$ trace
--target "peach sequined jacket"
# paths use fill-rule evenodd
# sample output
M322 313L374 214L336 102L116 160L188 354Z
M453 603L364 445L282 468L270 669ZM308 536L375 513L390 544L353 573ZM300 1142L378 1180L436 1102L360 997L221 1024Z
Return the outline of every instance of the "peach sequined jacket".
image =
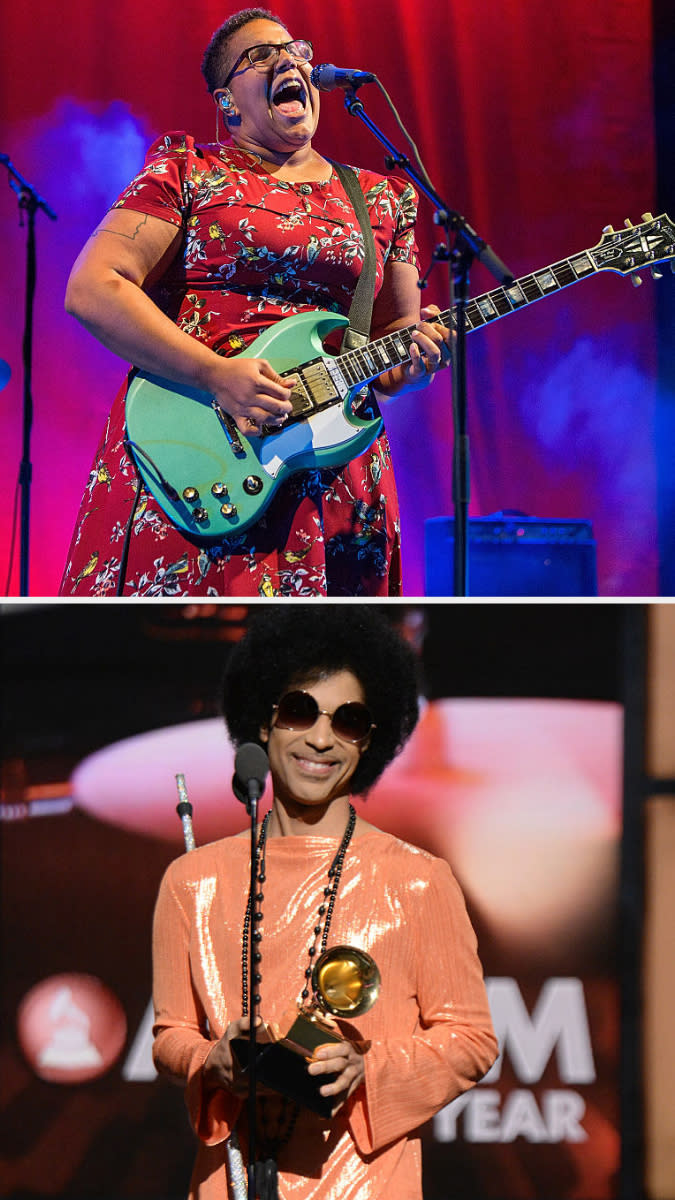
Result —
M422 1200L419 1126L451 1100L479 1080L495 1059L496 1046L473 932L459 888L446 862L373 828L353 839L346 857L327 944L357 945L373 956L382 974L381 995L373 1008L354 1022L361 1038L373 1040L365 1059L365 1081L331 1122L302 1109L291 1137L278 1156L280 1200ZM225 1200L227 1189L225 1141L236 1123L245 1148L246 1104L225 1090L203 1095L201 1070L212 1045L241 1013L241 943L249 873L249 839L229 838L197 849L171 863L160 886L154 925L155 1062L158 1070L185 1082L189 1115L200 1142L190 1192L201 1200ZM261 1014L265 1021L278 1021L300 994L328 869L338 843L333 837L268 838L263 910Z

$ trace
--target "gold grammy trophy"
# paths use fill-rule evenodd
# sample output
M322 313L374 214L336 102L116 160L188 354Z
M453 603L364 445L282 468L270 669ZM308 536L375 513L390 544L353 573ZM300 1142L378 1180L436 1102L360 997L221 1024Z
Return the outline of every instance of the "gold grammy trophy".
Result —
M332 1075L310 1076L305 1068L319 1046L346 1040L334 1023L326 1020L326 1014L345 1019L357 1017L368 1011L378 998L381 983L378 967L369 954L353 946L336 946L325 951L316 962L311 977L313 1000L310 1006L298 1005L275 1026L263 1023L256 1031L256 1074L258 1083L282 1094L322 1116L330 1116L336 1098L320 1096L319 1089L337 1076ZM230 1046L242 1071L246 1072L249 1060L249 1038L234 1038ZM354 1045L363 1053L367 1051L369 1043L354 1041Z

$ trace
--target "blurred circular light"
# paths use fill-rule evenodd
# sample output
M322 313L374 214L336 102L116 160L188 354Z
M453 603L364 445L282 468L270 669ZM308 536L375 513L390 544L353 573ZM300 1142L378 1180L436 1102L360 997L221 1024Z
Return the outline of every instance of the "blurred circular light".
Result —
M17 1016L17 1033L21 1049L34 1072L42 1079L54 1083L71 1084L84 1083L105 1074L118 1058L126 1040L127 1024L122 1006L113 992L94 976L78 973L64 973L46 978L32 988L21 1002Z

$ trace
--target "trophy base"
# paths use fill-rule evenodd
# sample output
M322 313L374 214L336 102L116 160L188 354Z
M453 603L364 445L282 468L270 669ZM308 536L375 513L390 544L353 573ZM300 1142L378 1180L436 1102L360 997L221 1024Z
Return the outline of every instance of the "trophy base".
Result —
M335 1073L312 1076L307 1073L307 1064L319 1046L332 1042L337 1043L343 1040L342 1035L319 1019L297 1011L285 1037L276 1038L268 1026L263 1026L256 1036L256 1082L283 1095L322 1117L330 1118L336 1097L320 1095L319 1089L337 1078ZM240 1069L245 1076L249 1070L249 1037L240 1037L232 1040L230 1047Z

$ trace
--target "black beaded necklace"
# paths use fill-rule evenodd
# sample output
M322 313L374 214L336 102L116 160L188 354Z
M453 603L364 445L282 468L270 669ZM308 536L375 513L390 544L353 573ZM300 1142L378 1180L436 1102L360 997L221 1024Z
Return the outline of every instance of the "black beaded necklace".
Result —
M294 1130L300 1107L297 1103L286 1102L273 1130L269 1127L266 1101L264 1095L260 1100L260 1160L256 1165L256 1178L259 1197L269 1200L278 1200L276 1159L280 1150L289 1142ZM319 937L321 954L325 951L345 857L355 828L356 811L350 802L347 825L340 845L328 870L328 884L323 890L323 898L318 910L317 921L313 930L314 938L308 949L308 964L304 972L304 986L300 997L304 1006L310 998L310 983ZM256 849L256 877L257 889L254 896L249 893L242 931L242 1013L248 1015L249 1008L249 936L252 916L255 925L260 925L263 918L262 905L264 898L262 887L266 880L266 865L265 854L268 826L272 812L271 808L263 819ZM254 1013L262 1000L257 989L262 980L260 971L262 930L256 927L252 933L253 951L253 980L256 990L252 997Z
M268 827L272 812L270 808L262 823L256 850L256 880L258 889L253 896L249 891L242 932L242 1014L248 1016L249 986L249 940L253 941L253 982L257 988L262 981L260 966L262 961L261 944L263 935L260 928L255 928L251 940L250 936L251 918L256 926L263 921L262 905L264 901L262 887L266 880L266 860L265 855ZM304 972L305 984L301 993L301 1000L304 1006L310 997L310 984L314 960L317 954L317 943L320 939L320 954L325 951L346 853L353 835L356 821L356 811L350 802L348 821L339 847L328 870L328 884L323 890L323 898L318 910L317 921L313 930L314 938L308 949L308 964ZM257 990L252 997L254 1009L260 1004L261 998Z

